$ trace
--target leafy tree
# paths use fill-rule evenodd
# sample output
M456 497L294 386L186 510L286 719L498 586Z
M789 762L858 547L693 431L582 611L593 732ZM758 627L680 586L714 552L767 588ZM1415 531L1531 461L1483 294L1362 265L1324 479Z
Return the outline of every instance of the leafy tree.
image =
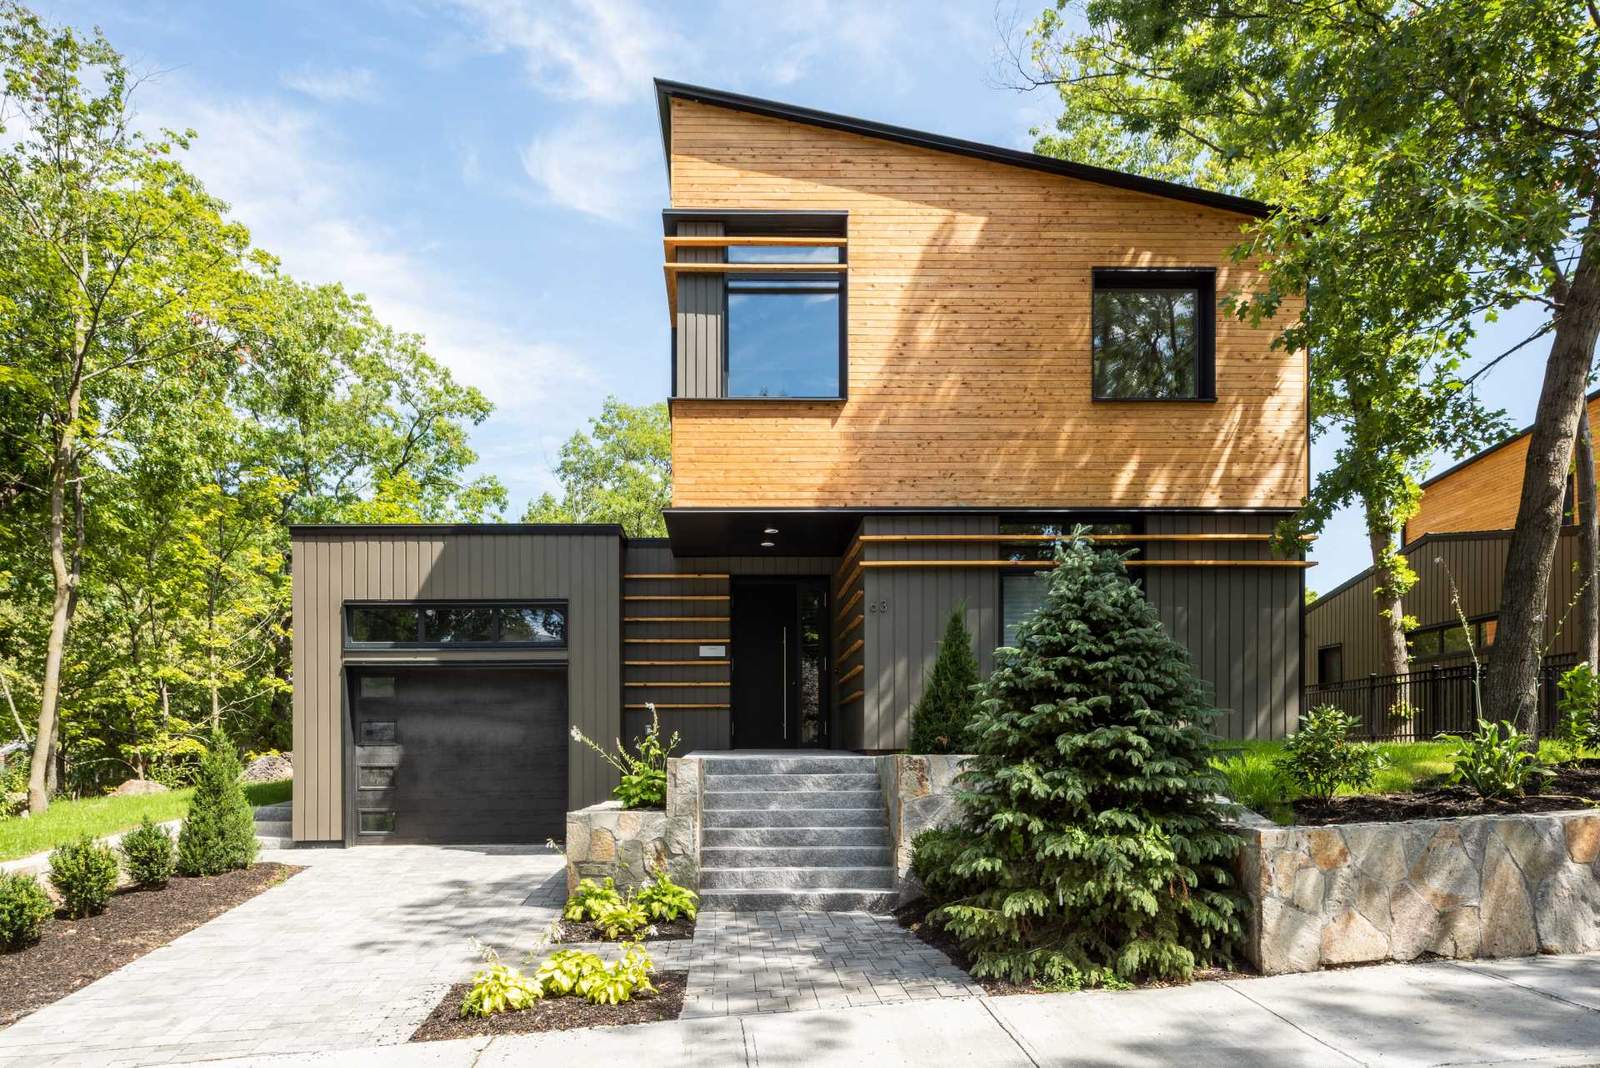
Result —
M252 811L239 780L242 769L232 741L220 731L211 734L188 811L179 833L177 871L188 876L213 875L230 870L247 867L254 861L258 845L255 837Z
M974 961L974 973L1069 986L1126 982L1148 977L1184 978L1199 964L1223 958L1241 929L1229 871L1237 846L1213 800L1223 788L1220 775L1210 764L1210 721L1220 713L1206 702L1185 653L1165 632L1152 605L1128 578L1122 557L1077 538L1058 547L1043 605L1018 631L1016 647L996 650L996 669L979 691L979 710L969 730L974 755L962 775L960 825L917 836L914 869L937 906L929 917L955 934Z
M1274 311L1285 295L1303 293L1309 298L1303 316L1285 323L1279 345L1308 353L1313 438L1336 432L1343 440L1330 467L1319 474L1297 517L1282 531L1286 545L1321 531L1337 509L1355 503L1362 508L1374 572L1381 672L1392 675L1407 670L1403 597L1417 579L1399 550L1404 523L1417 511L1426 458L1439 450L1461 455L1482 447L1507 432L1503 415L1485 410L1460 373L1468 331L1455 324L1440 325L1391 309L1393 273L1364 247L1362 234L1348 227L1345 233L1322 235L1326 246L1339 249L1308 274L1298 262L1280 262L1277 250L1250 234L1241 235L1240 255L1261 255L1271 287L1265 295L1226 294L1223 302L1242 315L1259 318ZM1247 196L1275 195L1274 157L1223 149L1228 125L1204 112L1184 113L1171 100L1179 91L1151 72L1123 37L1093 24L1076 29L1059 10L1047 11L1031 30L1031 83L1055 86L1064 106L1053 130L1037 136L1037 152Z
M522 519L531 523L617 523L631 536L658 536L666 533L661 511L671 503L671 430L666 403L634 406L608 396L599 416L590 420L589 433L577 432L563 445L555 472L563 488L560 501L547 492L530 504Z
M918 753L943 753L962 752L968 726L976 709L976 698L972 689L979 683L978 663L973 653L973 639L965 624L966 609L964 603L952 611L922 694L912 713L910 749Z

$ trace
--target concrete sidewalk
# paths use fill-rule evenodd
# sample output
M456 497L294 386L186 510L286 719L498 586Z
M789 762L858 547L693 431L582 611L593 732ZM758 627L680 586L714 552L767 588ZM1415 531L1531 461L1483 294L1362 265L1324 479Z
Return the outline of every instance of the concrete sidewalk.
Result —
M1332 1065L1600 1065L1600 955L1384 966L1154 990L968 999L675 1022L480 1040L414 1044L316 1055L214 1062L237 1066L371 1066L471 1068L535 1063L628 1065L891 1066L1183 1066L1190 1068L1279 1068Z

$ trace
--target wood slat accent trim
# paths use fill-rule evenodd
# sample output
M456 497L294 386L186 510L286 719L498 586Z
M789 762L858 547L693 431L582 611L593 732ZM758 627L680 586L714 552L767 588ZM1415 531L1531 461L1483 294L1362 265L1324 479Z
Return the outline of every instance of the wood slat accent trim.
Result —
M865 669L864 664L858 664L839 677L836 681L836 686L841 686L858 675L862 674Z
M742 274L835 273L848 273L849 267L848 263L713 263L668 262L663 265L669 276L678 273L738 273Z
M860 535L862 541L889 543L979 543L1052 542L1065 539L1055 535L1041 534L887 534L885 535ZM1177 534L1086 534L1087 540L1106 542L1269 542L1274 535L1261 533L1181 533ZM1307 536L1304 540L1313 540L1314 536Z
M709 659L686 658L671 660L627 660L623 661L624 666L638 667L649 666L727 666L732 662L728 659Z
M657 681L630 681L623 684L628 688L654 688L661 689L684 688L727 688L731 686L731 681L679 681L675 682Z
M731 643L731 638L718 636L714 637L676 638L639 638L629 637L624 639L625 643L644 644L724 644Z
M730 707L728 703L674 703L650 702L658 709L726 709ZM643 709L649 706L643 703L629 703L624 705L624 709Z
M695 622L730 622L731 617L727 616L631 616L622 618L624 623L666 623Z
M858 690L853 693L840 699L838 703L841 705L850 703L864 697L864 690Z
M728 580L731 576L726 573L630 573L623 576L627 580L674 580L678 579L689 580Z
M855 583L862 571L863 561L857 561L853 568L844 580L838 584L836 591L836 595L841 595Z
M731 596L725 594L721 595L625 595L623 600L627 602L662 601L689 601L729 601Z
M836 621L844 618L848 613L864 596L864 590L859 588L854 593L839 610L836 614Z
M842 661L849 658L853 654L864 646L864 638L858 638L837 655L836 661Z
M865 561L863 566L869 568L1025 568L1035 570L1047 570L1057 565L1052 561L969 560L896 560L892 561ZM1129 567L1277 567L1308 568L1316 565L1309 561L1263 559L1259 560L1129 560L1124 563Z
M841 574L862 551L864 544L864 536L858 534L853 540L851 545L841 560L839 570Z
M837 640L842 641L847 634L864 623L864 615L859 613L838 632Z
M727 236L664 236L664 246L669 249L674 247L709 248L749 246L800 247L847 247L847 238L838 237L757 236L745 235Z

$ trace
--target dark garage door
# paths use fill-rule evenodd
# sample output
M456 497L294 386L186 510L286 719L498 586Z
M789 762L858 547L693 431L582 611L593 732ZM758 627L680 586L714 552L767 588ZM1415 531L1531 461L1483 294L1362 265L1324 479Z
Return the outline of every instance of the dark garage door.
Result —
M354 823L357 843L536 843L563 836L567 802L566 669L474 668L364 669L354 674L351 684L355 748Z

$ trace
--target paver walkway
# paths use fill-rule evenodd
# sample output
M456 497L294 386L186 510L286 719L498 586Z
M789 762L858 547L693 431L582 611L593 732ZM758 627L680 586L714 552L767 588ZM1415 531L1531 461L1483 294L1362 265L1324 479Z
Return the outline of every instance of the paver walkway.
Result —
M307 870L0 1033L0 1066L147 1064L288 1051L346 1049L405 1041L450 985L466 979L477 959L472 940L477 938L514 962L558 913L565 894L564 858L542 847L392 847L264 852L261 858L306 866Z

